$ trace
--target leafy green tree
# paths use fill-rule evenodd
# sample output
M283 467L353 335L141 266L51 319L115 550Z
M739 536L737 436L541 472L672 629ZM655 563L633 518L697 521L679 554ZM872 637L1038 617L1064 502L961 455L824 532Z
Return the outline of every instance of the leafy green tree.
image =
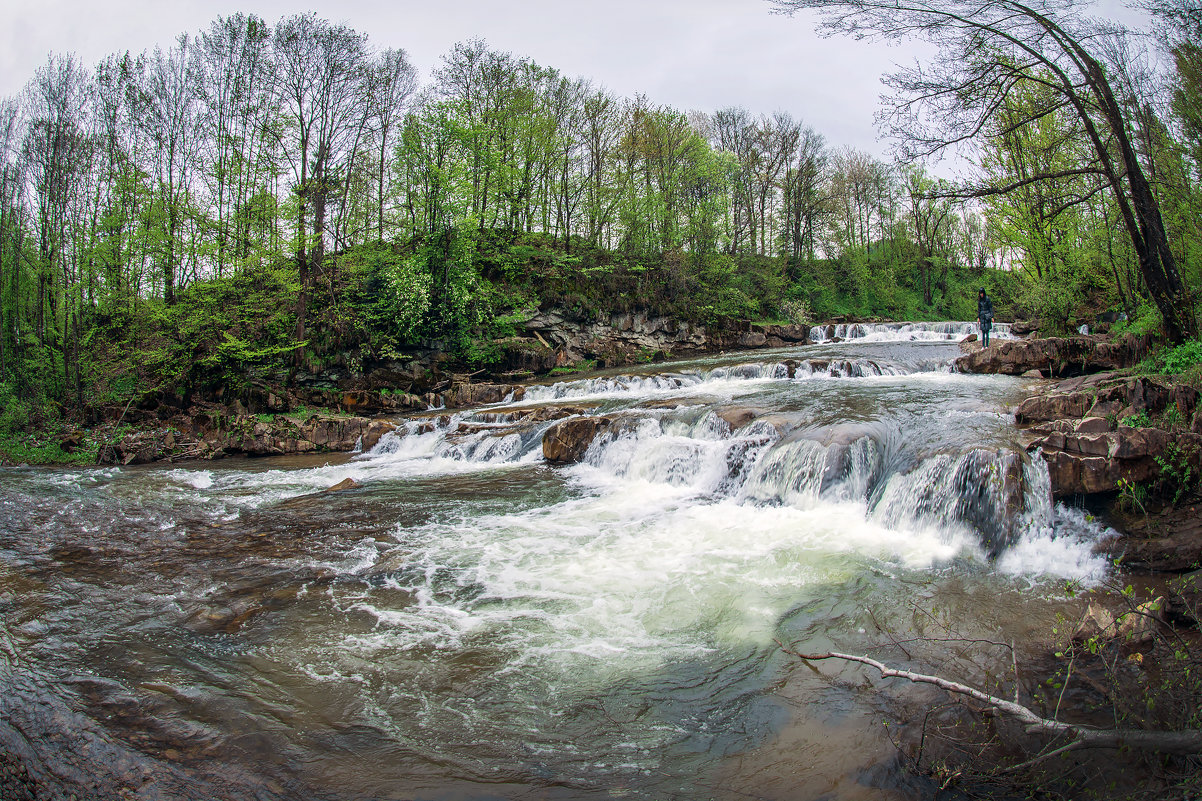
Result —
M1057 108L1072 109L1090 150L1090 161L1070 173L1094 176L1101 187L1112 195L1139 262L1142 279L1160 311L1168 337L1176 343L1197 334L1197 324L1190 295L1182 281L1162 217L1161 208L1132 139L1130 115L1116 96L1110 76L1120 65L1106 64L1106 50L1097 47L1098 40L1114 33L1114 28L1088 18L1082 4L1069 0L985 0L769 0L781 12L812 9L825 13L824 28L828 31L891 40L923 37L940 49L934 60L894 73L887 81L896 92L882 118L886 132L899 143L900 154L906 161L929 156L975 138L994 118L1010 93L1031 83L1046 87L1055 99L1052 105L1027 121L1034 122ZM1004 194L1017 186L990 186L992 193ZM1037 181L1068 177L1065 173L1038 176Z

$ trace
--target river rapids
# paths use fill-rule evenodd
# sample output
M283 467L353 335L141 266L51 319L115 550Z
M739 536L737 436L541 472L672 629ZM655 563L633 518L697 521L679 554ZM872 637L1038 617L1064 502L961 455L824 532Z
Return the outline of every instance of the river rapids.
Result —
M1029 379L956 374L950 367L965 327L912 325L823 331L804 347L658 365L531 386L518 403L409 417L367 453L124 468L4 470L0 475L0 741L54 797L200 799L474 799L917 798L925 791L905 775L884 727L889 696L861 668L828 664L815 671L781 651L777 640L799 649L861 652L931 632L932 620L952 621L963 634L1021 642L1046 633L1067 602L1065 582L1090 583L1105 575L1106 561L1092 550L1105 531L1080 511L1052 505L1043 461L1024 453L1009 410L1029 391ZM611 420L576 465L548 466L540 444L554 416L537 411L562 407ZM1007 669L1009 655L959 653L936 666L979 682ZM323 493L348 477L357 487Z

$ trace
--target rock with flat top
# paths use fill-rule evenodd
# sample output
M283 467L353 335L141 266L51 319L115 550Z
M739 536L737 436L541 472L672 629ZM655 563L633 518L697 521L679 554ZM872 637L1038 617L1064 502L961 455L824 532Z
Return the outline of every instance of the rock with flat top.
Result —
M564 420L551 426L544 435L542 444L544 457L548 462L559 464L572 464L580 461L597 435L610 426L614 420L608 417L582 417Z

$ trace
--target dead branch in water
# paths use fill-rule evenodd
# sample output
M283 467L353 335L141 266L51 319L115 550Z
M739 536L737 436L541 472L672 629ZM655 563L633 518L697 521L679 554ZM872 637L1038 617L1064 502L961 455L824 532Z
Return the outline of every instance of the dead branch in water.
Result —
M859 663L875 668L885 678L900 678L917 683L931 684L951 693L975 699L1022 723L1028 733L1070 738L1068 743L1039 759L1081 748L1116 748L1125 747L1165 754L1190 755L1202 753L1202 730L1190 729L1176 731L1125 729L1100 729L1041 717L1021 704L986 693L973 687L937 676L890 668L883 663L870 657L832 652L817 654L802 654L778 642L784 652L808 662L835 658Z

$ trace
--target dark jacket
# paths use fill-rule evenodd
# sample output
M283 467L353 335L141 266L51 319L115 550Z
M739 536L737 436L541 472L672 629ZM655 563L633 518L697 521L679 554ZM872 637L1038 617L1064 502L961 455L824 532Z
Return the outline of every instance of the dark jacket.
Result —
M978 312L977 319L984 323L991 323L994 313L992 300L987 296L978 296Z

